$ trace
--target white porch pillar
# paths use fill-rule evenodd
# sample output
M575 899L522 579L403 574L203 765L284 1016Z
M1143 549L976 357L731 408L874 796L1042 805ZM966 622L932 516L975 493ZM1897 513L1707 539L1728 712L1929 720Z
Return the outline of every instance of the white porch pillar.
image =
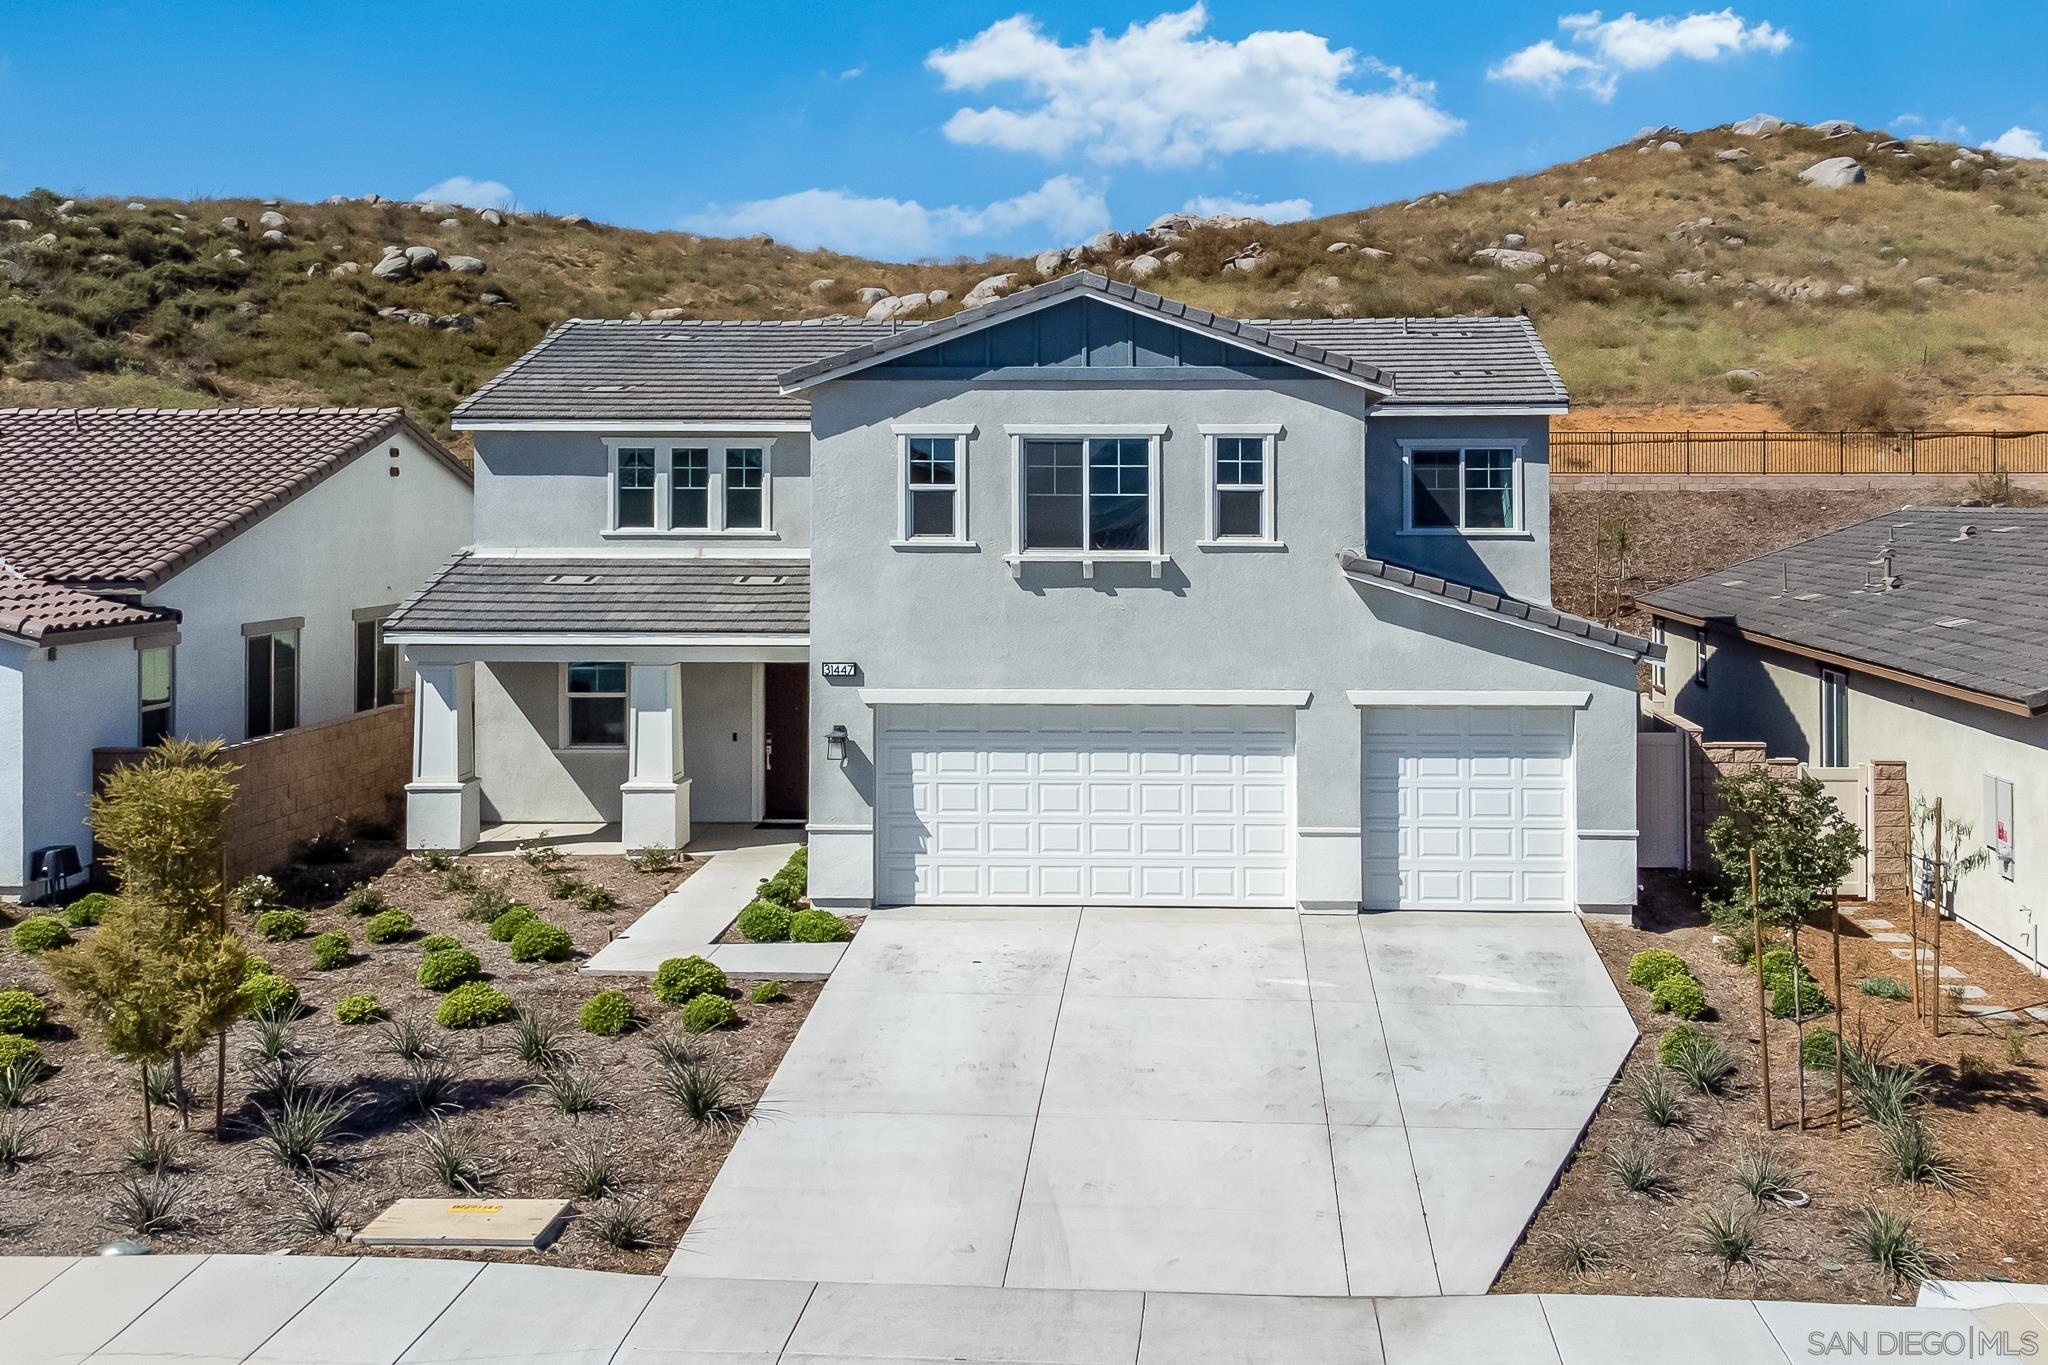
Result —
M682 848L690 839L689 781L685 775L681 719L682 703L680 669L678 664L634 665L629 668L628 701L629 769L627 781L621 785L621 841L628 850L657 844Z
M480 823L480 789L474 766L474 664L425 664L416 666L413 779L406 787L406 839L408 849L465 850L477 843Z

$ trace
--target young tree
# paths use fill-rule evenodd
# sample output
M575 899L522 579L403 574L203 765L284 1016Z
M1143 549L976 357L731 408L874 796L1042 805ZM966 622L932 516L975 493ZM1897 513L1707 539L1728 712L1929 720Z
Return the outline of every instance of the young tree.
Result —
M1707 830L1707 844L1722 874L1721 893L1707 899L1707 908L1717 927L1732 934L1746 933L1750 921L1749 858L1752 848L1757 856L1757 915L1768 928L1781 931L1800 923L1815 922L1825 908L1827 894L1846 877L1855 858L1863 851L1861 835L1819 781L1810 776L1788 777L1763 768L1722 778L1717 788L1726 809Z
M124 897L108 908L97 930L84 942L45 955L42 963L77 1015L99 1034L109 1051L142 1067L142 1113L145 1133L154 1128L146 1078L147 1068L170 1059L180 1037L178 988L168 971L159 929L161 917L142 906L140 900Z
M1987 864L1991 855L1990 849L1974 840L1974 824L1945 809L1941 825L1940 850L1941 887L1938 900L1942 912L1952 912L1958 885L1962 878ZM1915 875L1922 881L1915 889L1915 895L1933 889L1927 884L1934 872L1935 838L1935 804L1918 795L1913 802L1913 847Z

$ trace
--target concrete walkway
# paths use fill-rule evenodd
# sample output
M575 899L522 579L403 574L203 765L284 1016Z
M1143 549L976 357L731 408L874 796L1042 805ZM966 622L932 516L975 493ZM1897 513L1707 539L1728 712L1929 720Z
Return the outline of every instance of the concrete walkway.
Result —
M1493 1280L1636 1036L1580 922L1570 916L1405 914L1331 917L1258 910L936 909L882 911L870 916L815 1006L668 1266L671 1275L1033 1288L1334 1296L1480 1294Z
M1871 1308L1793 1303L1546 1295L1416 1299L1309 1299L648 1277L512 1264L385 1258L151 1256L147 1258L0 1258L0 1359L11 1365L613 1365L1327 1365L1702 1365L1789 1365L1817 1358L1868 1360L1899 1358L2022 1360L2021 1332L2048 1334L2048 1290L2002 1285L2035 1300L1959 1308ZM1880 1333L1949 1333L1947 1350L1885 1351ZM1812 1334L1868 1333L1862 1351L1814 1352ZM1985 1346L2004 1331L2005 1353Z

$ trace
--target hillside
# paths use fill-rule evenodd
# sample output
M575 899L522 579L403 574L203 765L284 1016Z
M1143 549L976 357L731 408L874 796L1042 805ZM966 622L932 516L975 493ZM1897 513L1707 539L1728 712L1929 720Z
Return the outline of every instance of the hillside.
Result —
M1244 220L1182 221L1069 254L1053 273L1082 261L1186 301L1238 316L1506 313L1526 307L1542 328L1578 403L1747 403L1800 426L1866 426L1939 420L1966 400L1979 417L2033 413L2023 396L2048 392L2048 165L1867 132L1788 128L1755 137L1727 129L1663 133L1527 176L1278 227ZM947 295L907 316L943 316L986 276L1039 277L1033 260L889 264L747 240L612 228L575 219L359 200L274 205L256 201L61 200L41 190L0 201L0 403L402 402L437 429L458 400L564 316L619 316L665 309L706 317L796 317L867 311L859 290ZM482 273L427 267L387 280L373 271L388 246L423 246ZM1839 155L1858 158L1868 181L1832 190L1801 183L1800 170Z

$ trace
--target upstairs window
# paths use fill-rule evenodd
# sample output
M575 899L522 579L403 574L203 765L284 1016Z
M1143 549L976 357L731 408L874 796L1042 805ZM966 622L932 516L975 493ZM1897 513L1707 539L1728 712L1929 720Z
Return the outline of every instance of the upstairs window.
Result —
M903 509L900 540L958 542L966 540L964 487L959 435L924 435L903 436Z
M1024 448L1025 484L1023 527L1023 549L1082 549L1085 543L1086 499L1084 472L1084 442L1078 440L1028 441Z
M1513 532L1521 530L1519 451L1515 447L1415 445L1408 448L1407 530L1420 533Z
M611 533L629 535L715 535L731 532L749 536L770 531L772 516L768 442L756 438L744 445L726 445L713 438L684 444L609 442L612 474Z
M245 708L246 736L251 739L294 728L298 722L299 622L245 627Z
M672 451L671 504L671 527L675 529L708 529L710 525L711 452L707 447L676 448Z
M626 742L627 693L627 665L623 663L583 662L567 664L565 681L568 747L623 747Z
M1668 683L1667 658L1661 655L1650 662L1650 679L1653 693L1662 694L1667 693ZM1668 648L1666 624L1661 619L1653 622L1651 635L1652 643L1660 649Z
M1018 510L1020 551L1086 557L1098 554L1157 554L1159 532L1156 493L1158 447L1156 435L1125 436L1033 437L1022 440L1020 452L1022 500Z
M162 646L138 649L139 673L139 746L149 747L168 737L173 731L174 646Z
M1209 437L1211 488L1209 539L1213 541L1273 541L1270 446L1267 436L1216 435Z
M728 448L725 452L724 525L725 529L759 529L765 527L765 451L760 448Z

